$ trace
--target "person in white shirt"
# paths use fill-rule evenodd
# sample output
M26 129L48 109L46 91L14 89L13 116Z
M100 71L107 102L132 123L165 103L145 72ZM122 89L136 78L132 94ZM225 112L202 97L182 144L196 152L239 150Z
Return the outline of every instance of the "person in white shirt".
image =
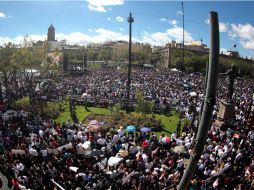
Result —
M47 159L48 152L46 148L43 148L41 151L42 157L44 161Z
M124 130L123 126L119 126L121 127L118 129L118 134L119 136L123 136L125 134L125 130Z
M106 139L102 137L100 137L97 141L98 144L102 146L105 145L106 141Z
M38 156L38 154L37 150L31 147L29 150L29 153L33 156Z
M171 135L171 141L173 141L176 137L176 133L174 131Z
M116 133L113 137L113 142L116 143L120 140L120 136L117 134Z

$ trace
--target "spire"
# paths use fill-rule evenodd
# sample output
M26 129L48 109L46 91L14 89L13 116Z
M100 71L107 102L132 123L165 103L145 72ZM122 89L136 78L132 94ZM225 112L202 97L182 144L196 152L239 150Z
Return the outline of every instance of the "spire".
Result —
M48 29L47 40L48 41L55 41L55 29L53 25L52 26L52 22Z

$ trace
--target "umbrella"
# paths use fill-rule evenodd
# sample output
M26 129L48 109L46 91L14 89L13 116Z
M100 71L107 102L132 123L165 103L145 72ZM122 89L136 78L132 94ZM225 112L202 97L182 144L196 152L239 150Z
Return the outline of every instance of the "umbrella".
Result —
M139 130L143 133L146 133L151 131L151 129L147 127L144 127Z
M180 71L175 68L174 68L172 69L171 70L171 71L178 72Z
M141 145L143 149L145 149L149 147L149 143L146 139L142 144L143 145Z
M160 140L163 141L161 142L165 144L170 142L171 141L170 137L164 137Z
M197 96L197 93L195 92L190 92L190 94L189 92L190 96Z
M136 127L132 125L130 125L126 127L126 131L129 132L135 132L136 131Z
M79 168L78 167L70 166L69 169L74 172L77 172Z
M81 98L84 98L88 96L88 94L87 93L83 93L81 96Z
M87 141L83 143L82 146L84 149L90 149L91 142L89 141Z
M115 157L110 157L108 161L108 166L112 166L117 165L122 159L123 161L123 158Z
M173 150L175 153L183 153L184 151L184 146L180 146L182 145L179 146L175 146Z

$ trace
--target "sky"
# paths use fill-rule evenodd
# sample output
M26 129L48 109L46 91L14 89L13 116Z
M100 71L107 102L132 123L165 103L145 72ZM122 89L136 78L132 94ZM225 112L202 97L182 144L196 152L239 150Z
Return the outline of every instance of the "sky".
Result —
M140 1L122 0L94 0L72 1L68 0L46 1L22 1L18 0L14 1L5 0L0 2L0 46L10 41L14 43L21 43L25 35L35 41L46 39L48 26L49 27L51 23L55 27L57 40L66 40L68 44L80 44L85 45L89 43L101 43L111 41L124 40L128 41L129 29L129 24L127 20L131 11L134 19L132 26L132 34L134 42L149 43L152 45L163 45L174 40L181 43L183 39L183 14L181 1L158 1L144 0ZM254 2L248 1L244 2L240 1L215 1L211 2L207 1L184 1L185 33L185 43L190 43L193 41L203 41L208 47L210 46L209 27L209 11L215 11L218 13L220 30L220 48L224 53L228 50L235 50L239 51L241 56L245 57L254 58Z

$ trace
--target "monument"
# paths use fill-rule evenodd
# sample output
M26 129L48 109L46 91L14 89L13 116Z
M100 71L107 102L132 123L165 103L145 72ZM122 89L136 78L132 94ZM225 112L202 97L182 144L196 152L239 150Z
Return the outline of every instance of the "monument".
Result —
M216 120L217 126L220 126L222 121L223 122L226 123L230 123L234 117L235 105L234 100L233 102L234 84L235 78L238 77L239 73L237 68L236 68L234 64L233 63L231 67L226 73L220 74L223 76L227 76L229 80L228 85L227 99L225 100L221 100L220 103L219 108L219 112L217 116L217 122Z

